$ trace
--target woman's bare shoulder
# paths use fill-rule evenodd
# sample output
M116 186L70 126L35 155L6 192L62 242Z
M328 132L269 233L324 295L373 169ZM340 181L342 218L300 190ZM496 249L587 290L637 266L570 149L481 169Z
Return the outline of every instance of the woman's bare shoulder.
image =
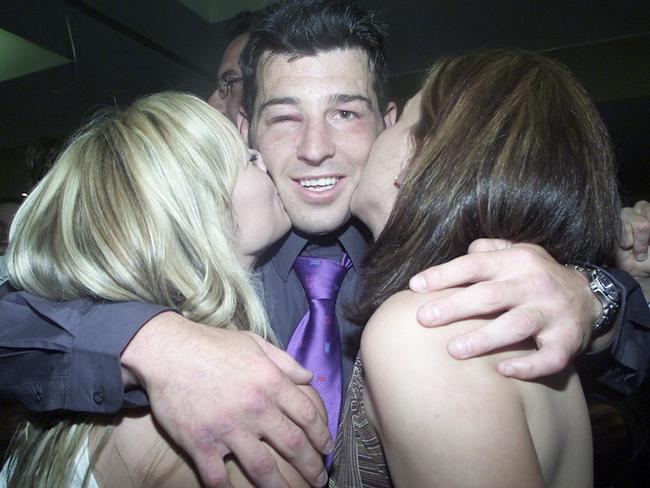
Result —
M418 357L419 352L425 352L428 360L435 360L439 366L446 362L452 367L461 362L452 358L447 352L447 343L452 338L476 328L484 324L487 320L481 319L460 321L443 326L431 328L421 326L417 319L417 312L420 306L429 301L458 292L462 289L450 289L429 293L415 293L409 290L402 291L393 295L382 304L371 317L363 332L362 341L362 355L364 359L372 355L380 355L391 352L391 357L403 357L411 360Z
M405 291L393 295L373 314L363 333L361 349L364 367L370 388L394 388L397 383L403 384L406 378L422 378L422 374L432 374L427 382L439 391L471 392L478 387L485 395L494 396L504 395L518 401L519 389L516 381L505 377L498 373L496 366L499 361L535 347L529 343L466 360L455 359L448 352L448 344L451 339L487 324L489 318L479 318L455 322L447 325L431 328L423 327L418 323L416 314L419 307L427 301L458 292L462 289L450 289L433 293L421 294ZM381 382L372 379L381 377Z
M419 325L416 314L419 307L428 301L459 291L451 289L438 292L426 293L415 293L409 290L401 291L388 298L373 314L366 325L363 333L364 341L373 340L378 340L380 336L391 337L397 336L406 337L410 334L417 334L423 332L424 328Z

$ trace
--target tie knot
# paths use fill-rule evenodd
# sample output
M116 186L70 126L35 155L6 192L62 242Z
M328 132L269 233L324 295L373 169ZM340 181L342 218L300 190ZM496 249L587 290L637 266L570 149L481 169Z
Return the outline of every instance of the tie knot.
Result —
M346 260L347 267L332 260L327 259L301 256L297 258L294 264L294 269L306 293L308 300L317 299L336 300L342 281L350 266L349 259Z

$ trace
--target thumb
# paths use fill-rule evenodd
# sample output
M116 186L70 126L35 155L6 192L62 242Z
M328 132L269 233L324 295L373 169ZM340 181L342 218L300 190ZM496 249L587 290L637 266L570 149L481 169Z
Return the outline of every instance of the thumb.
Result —
M312 372L304 368L293 358L287 353L256 335L252 335L266 356L295 384L301 384L308 385L311 381L313 377Z

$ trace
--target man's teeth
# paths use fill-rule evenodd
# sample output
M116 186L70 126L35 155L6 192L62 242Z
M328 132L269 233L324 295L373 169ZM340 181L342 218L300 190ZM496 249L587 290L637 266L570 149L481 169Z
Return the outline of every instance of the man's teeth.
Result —
M330 189L338 182L339 178L337 177L321 177L323 178L300 179L300 183L302 187L317 191L321 191Z

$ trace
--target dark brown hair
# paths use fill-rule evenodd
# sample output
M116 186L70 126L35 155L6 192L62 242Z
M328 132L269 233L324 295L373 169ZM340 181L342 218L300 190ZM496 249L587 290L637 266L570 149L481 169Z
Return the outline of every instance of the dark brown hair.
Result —
M464 254L472 240L483 237L539 244L561 263L580 261L602 264L611 262L619 228L620 201L617 189L614 160L609 137L594 105L567 68L538 54L514 50L488 50L444 58L433 66L423 85L420 120L414 127L412 134L416 149L387 225L366 257L362 280L361 308L354 318L363 324L382 302L393 294L407 287L409 278L429 266L442 263Z
M257 71L266 54L285 55L291 60L339 49L348 49L359 48L368 55L370 73L372 74L373 88L377 96L379 113L383 114L388 104L388 73L384 47L385 29L383 24L376 20L372 12L357 6L350 0L282 0L267 6L257 13L256 21L250 31L250 38L242 53L240 61L244 85L244 107L251 121L253 117L254 104L257 93Z

